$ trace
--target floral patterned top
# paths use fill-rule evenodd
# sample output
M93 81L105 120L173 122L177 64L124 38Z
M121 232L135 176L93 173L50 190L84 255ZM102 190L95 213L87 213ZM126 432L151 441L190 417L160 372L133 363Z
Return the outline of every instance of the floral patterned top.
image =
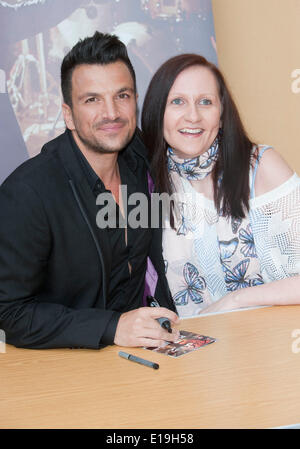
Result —
M189 172L189 178L178 172L178 160L175 169L173 160L169 166L169 172L176 191L176 200L178 211L175 230L171 228L167 218L164 224L163 235L163 255L165 262L166 274L173 299L180 317L185 317L197 315L206 307L228 293L241 288L258 285L264 282L261 273L260 265L255 246L250 218L248 215L243 219L226 218L218 215L213 201L209 200L202 194L195 191L190 182L191 176ZM254 179L257 165L253 171L251 167L249 180L251 188L251 196L254 195ZM259 159L264 151L271 147L260 147ZM183 161L186 167L187 161ZM199 172L199 163L197 168Z

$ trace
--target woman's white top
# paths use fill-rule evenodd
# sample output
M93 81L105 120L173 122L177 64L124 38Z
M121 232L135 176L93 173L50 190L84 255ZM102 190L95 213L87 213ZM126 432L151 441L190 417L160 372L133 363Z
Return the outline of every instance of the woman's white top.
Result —
M242 220L227 218L218 215L213 201L206 198L203 194L196 192L189 180L177 175L175 182L176 186L176 204L178 212L175 230L171 228L167 218L164 223L163 236L163 254L168 282L179 316L183 317L197 315L201 310L230 292L242 288L249 287L300 274L300 179L296 173L282 185L255 198L254 185L256 166L254 172L251 167L249 178L250 186L250 213ZM260 158L263 152L270 147L265 146L260 153Z

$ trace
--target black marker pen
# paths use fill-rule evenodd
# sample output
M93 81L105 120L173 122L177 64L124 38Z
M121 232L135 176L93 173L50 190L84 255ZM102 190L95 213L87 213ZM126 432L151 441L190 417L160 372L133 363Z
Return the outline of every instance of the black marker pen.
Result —
M141 358L125 352L121 351L119 351L119 356L131 361L150 367L154 369L159 369L159 365L158 364Z
M162 318L157 318L157 320L163 328L167 330L170 333L172 333L171 323L170 323L169 319L168 319L164 317L160 317ZM152 296L147 296L147 302L149 307L160 307L160 306L157 300Z

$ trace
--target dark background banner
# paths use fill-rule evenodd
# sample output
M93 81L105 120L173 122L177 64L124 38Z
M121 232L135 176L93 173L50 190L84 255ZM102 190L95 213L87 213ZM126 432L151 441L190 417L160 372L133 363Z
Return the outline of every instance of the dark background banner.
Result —
M166 59L178 53L195 52L203 55L216 64L217 58L215 47L215 34L211 0L50 0L0 1L0 184L8 176L10 172L26 159L39 153L42 145L47 141L62 133L65 127L61 112L60 65L65 54L79 39L91 35L97 30L116 34L127 46L130 57L136 70L140 110L148 84L154 72Z

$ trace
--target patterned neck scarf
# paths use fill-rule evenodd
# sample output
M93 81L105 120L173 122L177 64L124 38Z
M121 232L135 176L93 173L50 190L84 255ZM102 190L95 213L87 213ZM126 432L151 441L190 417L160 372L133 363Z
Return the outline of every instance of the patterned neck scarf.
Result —
M182 177L188 180L201 180L211 173L215 165L218 155L219 144L220 136L220 132L216 137L209 149L204 153L194 158L190 159L183 159L176 156L173 150L169 146L168 151L168 169L169 173L173 171L180 175Z

